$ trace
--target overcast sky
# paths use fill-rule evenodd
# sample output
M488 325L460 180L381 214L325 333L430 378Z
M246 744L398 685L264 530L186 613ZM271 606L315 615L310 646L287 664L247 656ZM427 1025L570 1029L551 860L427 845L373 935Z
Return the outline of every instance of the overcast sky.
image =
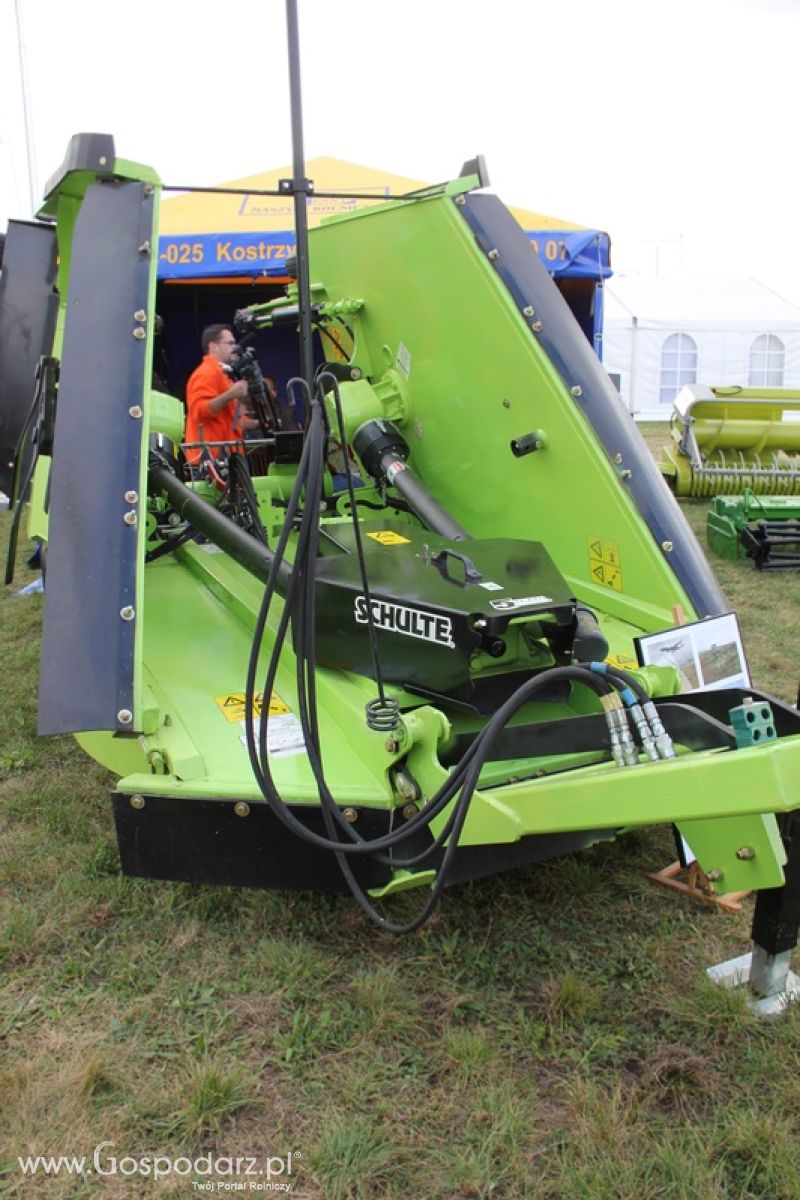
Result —
M491 0L491 4L449 0L299 0L306 154L341 157L432 182L456 175L464 158L485 154L494 190L508 202L608 230L616 268L755 276L800 304L800 251L796 128L800 0ZM152 164L168 184L212 184L290 162L284 0L219 3L190 0L0 0L0 228L9 216L30 216L16 17L20 11L35 158L36 193L60 162L71 133L87 130L114 133L118 155Z

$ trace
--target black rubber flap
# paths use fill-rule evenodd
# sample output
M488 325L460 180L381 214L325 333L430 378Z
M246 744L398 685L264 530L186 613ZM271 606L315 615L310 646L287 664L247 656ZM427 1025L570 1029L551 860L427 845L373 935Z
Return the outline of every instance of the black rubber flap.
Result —
M49 535L39 707L39 733L44 734L90 730L132 730L133 700L134 649L138 616L128 620L135 605L137 527L124 522L125 512L138 508L124 499L127 491L138 491L143 427L141 418L130 411L142 405L148 340L133 335L145 326L135 315L147 310L150 258L142 244L152 241L153 203L144 185L137 182L94 183L86 192L74 230L50 490Z
M180 881L218 886L243 886L275 889L346 893L349 889L333 853L310 844L287 829L264 803L252 804L246 819L237 816L233 802L171 796L146 796L143 810L131 808L129 795L113 794L112 801L123 874L134 877ZM369 856L357 856L351 867L362 888L384 886L391 877L390 869ZM387 834L392 814L363 807L356 809L359 830L367 840ZM327 831L318 806L294 805L290 811L310 831L323 837ZM422 837L409 854L422 852L429 840Z
M33 222L11 221L7 229L0 280L0 490L9 494L15 450L36 390L35 371L40 357L51 353L59 298L55 292L56 258L55 227Z
M533 333L573 396L609 456L621 455L621 462L631 473L626 486L658 545L673 544L667 558L700 616L724 612L728 606L693 534L606 373L564 299L531 246L526 234L495 195L470 194L460 209L483 251L492 253L493 264L521 312L533 310L527 322L538 327Z

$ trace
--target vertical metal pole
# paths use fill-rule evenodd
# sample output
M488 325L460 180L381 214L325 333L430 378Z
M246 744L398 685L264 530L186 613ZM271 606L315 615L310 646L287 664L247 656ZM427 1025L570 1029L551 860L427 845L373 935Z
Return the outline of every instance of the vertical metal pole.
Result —
M311 389L313 386L313 355L308 244L307 198L309 191L309 183L305 176L299 48L299 36L296 0L286 0L287 34L289 69L293 163L292 187L294 200L300 336L300 370Z
M638 368L637 353L637 337L639 326L638 317L632 313L630 367L629 374L628 407L632 417L636 414L637 385L638 381L637 372Z
M34 153L33 133L26 62L26 53L23 39L20 0L15 0L15 10L18 56L24 124L29 195L31 214L35 214L38 204L38 182L36 178L36 167Z

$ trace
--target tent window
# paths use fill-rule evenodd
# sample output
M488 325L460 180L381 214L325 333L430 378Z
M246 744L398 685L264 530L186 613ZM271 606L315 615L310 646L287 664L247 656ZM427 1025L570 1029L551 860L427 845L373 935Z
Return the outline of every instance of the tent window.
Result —
M748 385L760 387L782 386L784 380L785 348L781 339L771 334L765 334L756 338L751 345L749 357Z
M660 382L660 401L662 405L672 404L682 387L697 382L697 362L698 358L697 345L691 337L684 333L677 333L669 336L665 341L662 348Z

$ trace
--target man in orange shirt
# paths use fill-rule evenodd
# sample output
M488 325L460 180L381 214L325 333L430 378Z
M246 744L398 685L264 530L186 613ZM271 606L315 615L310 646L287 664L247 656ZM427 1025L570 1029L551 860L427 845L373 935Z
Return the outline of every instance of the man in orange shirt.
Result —
M248 392L247 382L243 379L233 383L222 367L230 362L236 341L229 326L217 324L205 328L200 339L204 357L187 382L186 395L187 401L186 442L215 442L236 441L242 437L242 423L239 413L240 402L246 399ZM203 452L198 448L186 452L187 461L194 466L201 460ZM210 452L213 458L219 457L220 447L211 447Z

